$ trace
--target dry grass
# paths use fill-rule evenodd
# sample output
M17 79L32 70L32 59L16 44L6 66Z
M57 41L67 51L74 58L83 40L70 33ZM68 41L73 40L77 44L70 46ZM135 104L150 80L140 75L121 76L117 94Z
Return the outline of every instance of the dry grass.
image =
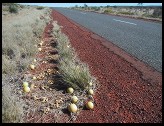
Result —
M46 16L47 14L48 10L49 9L38 10L34 8L30 9L32 10L25 9L26 11L26 13L14 16L16 17L14 18L10 18L10 20L2 20L2 51L3 59L2 64L3 66L2 73L9 74L16 74L14 73L19 72L17 69L17 67L21 67L17 65L17 64L21 65L23 69L31 62L31 57L36 53L36 49L33 45L37 43L39 40L43 32L44 28L46 24L50 19L47 15L47 18L43 20L40 19L40 16L45 14ZM12 68L15 72L6 70L9 69L6 67L12 67ZM26 62L23 61L26 59ZM11 64L11 66L8 65Z
M76 120L77 117L81 111L82 110L84 109L85 103L87 100L91 100L94 104L94 100L93 96L88 94L88 90L91 89L95 90L93 91L95 92L98 87L98 82L95 77L91 75L88 65L85 63L81 62L77 55L75 50L71 45L69 39L65 34L61 33L61 27L56 23L58 22L53 22L53 34L57 39L57 49L60 57L59 60L59 72L62 78L62 83L65 87L66 90L68 87L72 87L75 89L73 94L69 94L67 95L71 98L68 99L71 99L72 95L73 95L77 96L79 100L78 101L76 104L78 108L78 109L77 113L70 113L70 119L65 123L73 122L71 121ZM68 106L71 102L71 100L69 100L68 100L63 107L63 108L67 108ZM90 81L93 85L89 85Z
M11 13L13 14L7 13L2 16L2 84L2 113L2 117L3 123L10 122L10 123L23 122L23 116L25 113L24 107L27 105L19 98L17 93L16 95L16 91L20 86L21 82L17 81L10 81L18 78L18 75L21 75L23 71L26 71L27 66L33 61L33 57L36 53L36 47L33 46L41 40L41 36L46 25L50 20L49 13L49 9L45 8L38 10L37 7L26 7L20 7L17 14ZM88 84L91 80L95 85L88 87L94 89L96 85L96 80L90 73L87 64L81 62L78 58L76 54L74 49L70 45L68 37L61 33L60 26L57 25L57 23L54 23L54 34L58 39L58 43L57 47L59 52L60 58L59 62L60 68L60 74L61 72L63 77L63 81L68 85L66 86L71 86L76 89L77 89L74 94L78 96L82 100L78 103L81 107L85 98L86 100L86 93L88 86ZM63 106L67 108L67 105Z
M12 94L11 91L12 90L10 86L6 84L5 84L2 89L2 123L18 123L23 122L23 118L22 118L24 114L23 111L24 102L21 101L23 100L18 100L16 95Z
M9 13L7 7L9 5L5 5L2 10L2 64L2 80L3 84L2 91L2 122L7 123L23 122L23 112L24 102L23 104L21 100L18 100L18 98L17 94L13 93L12 93L18 85L17 81L11 83L9 80L12 78L17 78L18 75L25 70L26 70L27 66L33 59L33 57L36 53L36 47L34 47L34 44L38 43L39 40L40 42L41 36L46 25L50 20L50 15L49 17L50 10L49 8L45 8L41 10L36 9L36 7L24 7L18 8L18 12L17 14L13 13ZM5 9L5 13L4 15L4 11ZM43 17L45 18L40 18ZM12 87L10 86L13 85Z
M87 8L83 7L73 7L72 9L84 10L87 11L94 11L100 13L112 14L117 15L121 15L133 17L138 18L136 17L140 18L151 19L155 20L162 21L162 7L141 6L134 6L128 7L128 6L123 7L119 6L105 6L103 7L85 7Z
M63 79L69 88L69 86L70 86L74 88L74 89L81 90L87 89L89 86L88 87L89 82L91 82L96 83L96 79L92 76L91 75L89 71L89 68L87 64L81 62L78 57L76 53L75 54L75 50L71 45L67 36L62 33L61 32L60 28L57 24L57 22L55 22L53 23L54 29L54 35L58 37L57 38L58 43L57 47L60 57L61 57L59 62L60 66L59 67L60 71L62 74Z

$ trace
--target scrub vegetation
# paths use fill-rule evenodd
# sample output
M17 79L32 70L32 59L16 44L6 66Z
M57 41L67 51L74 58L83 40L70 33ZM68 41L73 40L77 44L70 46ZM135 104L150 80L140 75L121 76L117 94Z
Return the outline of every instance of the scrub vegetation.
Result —
M36 100L41 99L40 104L43 108L43 101L42 97L38 98L33 96L36 92L36 95L45 96L51 95L51 96L61 94L62 93L50 87L46 89L43 88L37 91L30 93L34 88L34 86L32 90L32 84L30 79L24 76L26 71L28 71L29 67L32 62L34 63L34 57L39 53L37 47L43 48L41 44L40 47L38 43L45 41L43 37L43 33L46 27L50 22L52 20L50 16L51 10L45 7L31 6L25 6L17 4L11 3L3 3L2 6L2 123L17 123L28 122L32 118L29 118L27 113L31 110L35 110L38 111L39 105L35 104ZM79 100L76 104L78 108L78 113L74 114L71 113L71 119L74 118L75 119L80 110L84 108L85 104L83 103L89 98L94 101L93 96L92 98L93 93L91 94L88 93L89 89L95 90L97 87L97 83L96 78L91 75L89 69L88 65L80 61L74 49L71 45L69 40L67 36L61 32L61 26L58 25L57 22L53 21L53 29L50 35L57 39L57 43L56 48L58 53L58 57L51 57L52 59L55 58L54 60L58 59L58 72L60 77L65 91L68 87L72 87L74 90L73 94L77 96ZM61 109L66 109L69 103L71 103L71 99L67 101L63 99L63 106L59 108L59 104L55 110L53 107L54 112L59 111L62 113ZM26 86L31 90L26 91L26 93L22 92L23 84L23 80L27 80L27 82L30 80L30 87ZM46 74L45 82L49 83L48 78L51 74ZM35 84L37 83L39 74L35 76ZM30 99L25 99L28 94L33 97ZM70 97L70 94L64 94L68 97ZM45 93L43 90L50 90ZM56 97L54 97L53 100L57 101ZM54 104L52 101L48 101L53 105ZM55 75L51 78L55 80ZM51 110L48 109L45 113L46 113ZM53 85L54 85L58 82L54 82ZM33 122L39 121L40 119L37 120ZM46 71L51 70L50 68ZM43 70L39 72L44 72ZM44 107L49 107L48 105ZM62 96L60 95L60 99ZM52 111L52 105L51 108Z
M61 33L60 26L57 25L57 23L53 23L54 29L54 34L56 35L58 42L57 48L60 56L61 57L59 63L60 63L59 70L61 71L63 79L69 88L69 86L70 86L74 88L74 89L83 90L87 88L89 83L92 82L92 83L96 83L95 80L95 78L90 74L88 65L86 64L81 62L76 54L74 49L71 45L68 38L65 34Z
M74 8L73 6L72 9L75 9L87 11L92 11L100 13L110 14L114 15L127 16L137 18L149 19L150 20L162 21L162 7L160 6L141 6L143 5L137 6L109 6L111 5L97 7L91 6L87 6L86 4L83 6L79 6L78 8L77 4Z
M17 4L11 3L2 3L2 122L8 122L6 123L17 122L22 122L24 104L22 100L18 98L17 94L14 91L15 88L18 87L19 75L21 75L23 71L27 69L27 65L32 61L33 57L36 53L36 48L32 45L35 45L40 39L46 25L50 20L50 10L49 8L45 8L41 10L38 10L37 7L25 6Z

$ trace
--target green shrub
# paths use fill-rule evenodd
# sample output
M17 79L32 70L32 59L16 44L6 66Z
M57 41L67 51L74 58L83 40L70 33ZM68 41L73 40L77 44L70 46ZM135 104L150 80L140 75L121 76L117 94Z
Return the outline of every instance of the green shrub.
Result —
M143 16L141 17L151 17L151 15L145 13L141 15Z
M40 6L35 9L41 10L45 8L41 6Z
M105 13L113 13L112 9L108 9L103 12Z
M161 17L162 17L162 9L160 9L156 8L155 10L154 8L154 11L152 15L152 17L156 18Z
M12 4L9 6L9 12L12 13L18 13L18 9L16 5Z
M120 14L129 15L134 15L134 13L130 12L119 12L116 14Z
M19 7L23 9L24 8L26 7L23 5L18 5L21 6Z
M100 7L98 7L94 8L95 11L99 11L100 9Z

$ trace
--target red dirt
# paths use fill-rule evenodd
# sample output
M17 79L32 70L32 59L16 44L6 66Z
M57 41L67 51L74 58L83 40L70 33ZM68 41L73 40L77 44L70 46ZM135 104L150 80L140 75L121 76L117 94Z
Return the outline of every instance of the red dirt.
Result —
M51 104L55 103L55 101L60 99L61 98L65 99L66 101L68 98L68 96L61 91L56 89L52 87L52 85L49 85L48 82L49 79L55 81L54 73L53 73L48 76L43 77L43 79L39 80L35 80L31 82L37 86L32 90L31 90L29 94L25 94L23 97L23 98L28 106L26 112L24 119L24 122L29 123L53 123L58 122L58 123L67 121L69 118L69 116L65 111L64 115L62 112L62 108L63 104L60 104L59 107L52 107L48 113L45 113L41 112L41 108L47 107L50 108L50 102ZM57 65L55 62L51 63L44 58L51 55L47 54L52 52L55 53L58 51L53 47L51 47L52 42L54 44L56 43L56 39L51 36L50 34L52 31L53 26L51 21L49 25L46 26L42 37L43 42L42 51L38 52L35 58L37 59L37 64L35 69L33 70L27 70L29 71L25 72L25 76L34 76L38 77L38 75L48 70L49 68L53 69L58 66ZM43 103L39 100L33 100L33 96L35 95L39 97L47 97L49 102ZM48 88L42 89L43 85L50 87ZM45 63L43 63L43 61L48 61ZM55 84L57 83L53 83L53 86ZM66 119L68 119L67 120L63 120ZM60 118L58 117L61 116ZM51 91L50 89L51 87Z
M83 110L77 118L76 123L138 123L136 122L144 123L162 123L162 75L147 65L146 65L137 59L128 54L124 51L110 42L104 39L81 26L57 12L53 10L52 12L53 20L57 20L59 25L63 26L62 31L64 33L69 37L71 45L74 47L81 60L82 61L88 64L92 75L98 78L99 83L99 87L96 92L94 97L95 101L95 107L93 111L89 110Z

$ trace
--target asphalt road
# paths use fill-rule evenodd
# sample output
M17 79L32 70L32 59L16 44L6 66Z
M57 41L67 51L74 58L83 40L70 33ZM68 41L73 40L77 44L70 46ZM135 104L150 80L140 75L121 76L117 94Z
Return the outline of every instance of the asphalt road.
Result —
M53 8L57 11L76 22L85 27L89 29L95 33L101 36L115 44L126 51L127 52L148 64L153 67L160 72L162 72L162 24L158 23L145 21L141 20L127 18L116 16L111 16L104 14L100 14L92 12L86 12L82 11L63 8Z

